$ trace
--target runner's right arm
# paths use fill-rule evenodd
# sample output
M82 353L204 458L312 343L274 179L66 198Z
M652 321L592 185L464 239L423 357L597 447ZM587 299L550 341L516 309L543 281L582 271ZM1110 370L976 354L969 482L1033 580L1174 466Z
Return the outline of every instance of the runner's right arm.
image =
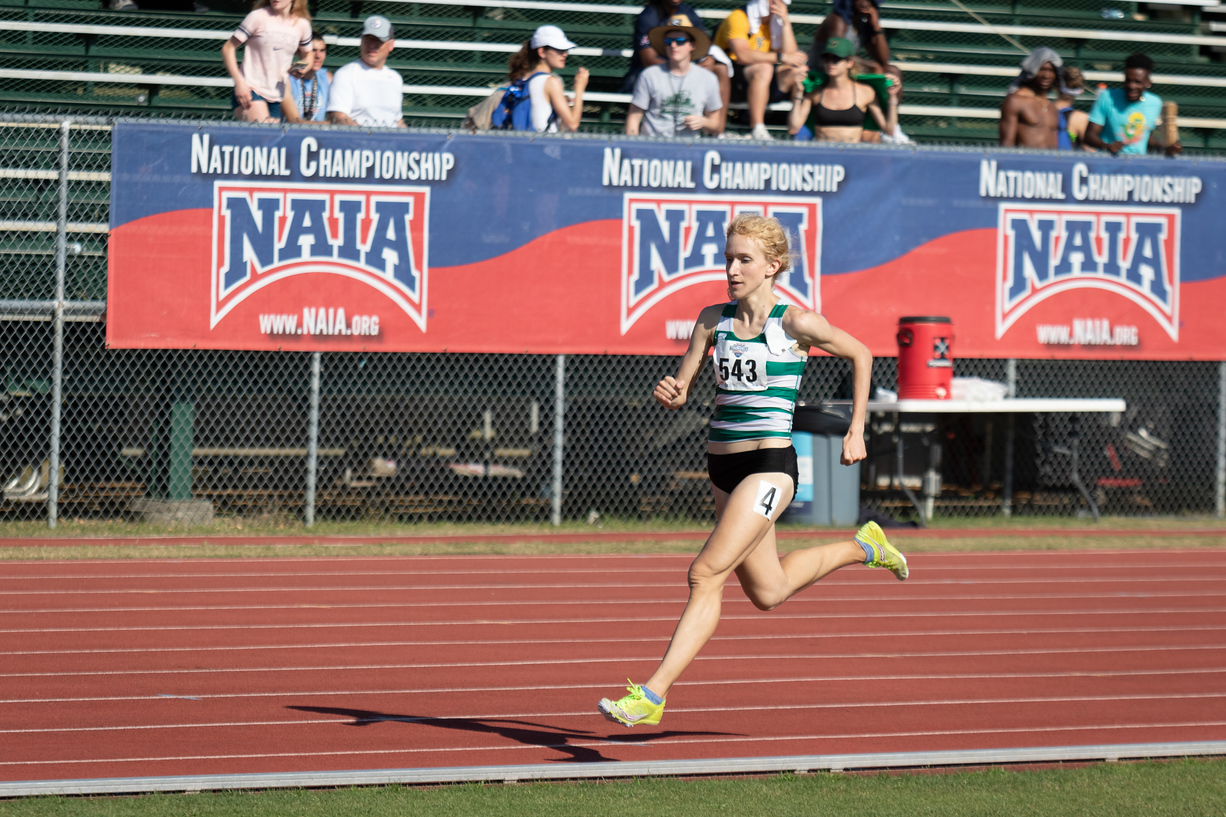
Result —
M691 337L689 346L683 357L675 377L666 377L658 383L653 393L654 398L662 405L671 409L678 409L685 404L699 370L703 364L714 342L714 332L723 309L722 303L703 308L700 313Z

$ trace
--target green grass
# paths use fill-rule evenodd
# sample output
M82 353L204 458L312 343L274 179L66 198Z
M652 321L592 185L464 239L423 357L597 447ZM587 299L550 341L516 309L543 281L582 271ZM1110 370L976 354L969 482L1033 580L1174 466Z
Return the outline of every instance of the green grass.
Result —
M635 520L607 519L599 527L571 520L556 528L546 524L490 524L438 522L407 524L384 521L323 522L308 530L295 520L265 516L260 518L222 518L209 528L163 527L113 520L65 520L52 532L41 522L0 522L0 537L29 539L29 546L0 548L0 560L29 559L200 558L453 555L466 554L544 555L608 553L695 553L711 527L688 519ZM906 552L1219 547L1226 546L1226 522L1210 517L1144 518L1107 516L1096 526L1092 521L1061 517L1016 517L1010 520L937 519L931 530L967 533L952 539L910 530L895 537ZM780 524L779 529L789 534L800 531L810 535L780 541L781 552L848 537L848 528L818 529ZM156 544L114 545L108 539L191 536L208 537L203 545ZM227 538L238 536L318 537L318 541L289 545L238 545ZM575 535L614 533L630 535L629 540L559 542L551 537L556 533ZM994 529L1071 530L1071 535L993 535ZM97 545L51 546L47 540L64 537L88 537L102 539ZM1129 536L1077 536L1080 531L1091 533L1097 529L1128 530ZM452 542L392 541L404 537L456 537ZM634 533L676 533L676 539L633 539ZM516 539L497 542L477 540L490 535L507 535ZM329 541L327 537L354 537L354 543ZM1184 529L1188 535L1168 535ZM1205 528L1220 533L1204 535Z
M506 785L460 785L424 788L386 787L316 791L304 790L74 798L34 798L0 802L0 817L124 817L208 817L226 815L328 815L415 815L482 815L514 817L565 815L636 817L679 815L744 815L748 817L893 815L955 817L966 815L1105 815L1159 817L1166 815L1220 815L1226 812L1226 759L1098 765L1026 771L996 769L935 774L916 773L857 775L822 774L698 780L642 779L624 781Z
M596 527L579 520L565 520L558 528L544 522L505 523L403 522L392 520L320 520L310 529L294 516L273 514L260 516L217 516L212 526L159 526L125 520L72 518L60 519L56 529L49 529L44 520L0 521L0 538L26 537L43 538L91 536L109 537L126 536L356 536L376 538L380 536L414 536L515 535L598 532L618 533L709 530L711 523L682 517L653 518L644 520L603 516ZM1216 528L1226 533L1226 520L1211 516L1189 516L1156 517L1106 516L1097 524L1091 519L1066 516L1032 516L938 517L930 524L933 529L999 528L1016 529L1045 529L1182 530ZM801 529L798 525L779 524L781 530Z
M18 521L0 521L0 538L18 537L147 536L352 536L370 537L389 536L523 535L585 532L692 531L708 528L708 524L685 518L662 518L647 520L629 520L603 517L597 527L583 521L567 520L558 528L547 523L417 522L407 523L388 519L372 520L320 520L309 529L297 518L284 515L247 516L217 516L212 526L155 526L145 523L111 519L61 519L56 529L49 529L44 520Z

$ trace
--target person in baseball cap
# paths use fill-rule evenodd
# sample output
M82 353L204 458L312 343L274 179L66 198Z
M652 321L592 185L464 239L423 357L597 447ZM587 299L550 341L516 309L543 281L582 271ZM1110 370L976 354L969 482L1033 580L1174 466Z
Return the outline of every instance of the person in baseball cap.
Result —
M568 51L577 46L567 38L561 28L555 25L542 25L536 29L530 41L531 49L546 47L559 51Z
M335 73L329 93L327 112L329 121L335 124L385 127L396 126L402 127L403 82L400 74L385 64L395 44L392 24L386 17L375 15L366 19L362 31L359 59L344 66Z
M581 65L574 72L574 101L567 99L562 78L556 72L565 69L569 51L576 46L557 25L541 25L508 60L508 78L513 85L507 92L517 98L508 106L529 115L525 128L539 132L574 131L578 129L582 118L583 96L589 77L589 70ZM522 123L507 126L521 128Z
M789 133L796 134L807 124L816 141L858 142L863 140L865 119L871 115L881 133L893 136L897 127L900 84L889 80L886 91L884 112L873 86L857 80L853 75L855 46L848 38L830 37L823 46L821 56L821 71L810 75L793 94L793 108L789 115Z
M851 41L842 37L830 37L827 41L822 51L822 55L830 54L840 59L847 59L853 57L855 53L855 48Z
M362 36L372 36L377 38L381 42L385 42L393 38L393 30L390 21L385 17L378 15L374 15L366 19L362 32Z

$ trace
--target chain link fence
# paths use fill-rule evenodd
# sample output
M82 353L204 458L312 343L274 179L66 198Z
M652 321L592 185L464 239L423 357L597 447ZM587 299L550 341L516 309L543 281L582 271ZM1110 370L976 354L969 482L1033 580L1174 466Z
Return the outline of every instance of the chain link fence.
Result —
M678 358L647 356L261 352L107 349L105 336L106 240L109 215L109 123L30 117L1 121L0 272L0 519L21 520L72 518L151 518L149 508L186 507L182 521L206 522L212 515L277 516L310 524L319 519L468 520L518 522L604 518L710 520L714 511L703 454L715 383L705 369L685 410L669 413L650 399L655 382L675 370ZM870 420L869 459L860 467L861 505L875 512L912 519L918 511L900 488L896 444L900 433L906 446L900 485L919 490L938 450L939 492L930 498L937 515L1079 514L1088 507L1073 481L1071 450L1078 450L1080 476L1103 511L1121 514L1223 514L1226 364L1199 362L1000 360L957 360L957 374L1009 383L1018 397L1123 397L1129 408L1120 415L932 416L877 414ZM823 356L809 361L800 399L808 404L849 396L849 365ZM874 386L895 389L896 361L885 357L874 363Z

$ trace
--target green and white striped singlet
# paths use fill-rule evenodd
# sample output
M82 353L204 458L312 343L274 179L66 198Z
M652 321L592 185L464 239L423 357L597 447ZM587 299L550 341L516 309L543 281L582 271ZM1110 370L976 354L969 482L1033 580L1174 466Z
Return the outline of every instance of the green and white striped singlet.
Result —
M739 339L732 328L737 304L734 300L725 306L716 328L713 361L717 384L716 407L710 426L709 441L727 442L791 436L794 409L807 355L795 349L796 341L785 333L781 324L787 305L780 303L773 308L761 334L750 340Z

